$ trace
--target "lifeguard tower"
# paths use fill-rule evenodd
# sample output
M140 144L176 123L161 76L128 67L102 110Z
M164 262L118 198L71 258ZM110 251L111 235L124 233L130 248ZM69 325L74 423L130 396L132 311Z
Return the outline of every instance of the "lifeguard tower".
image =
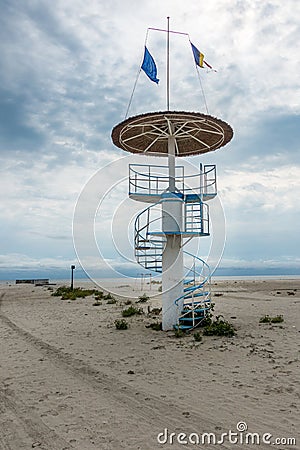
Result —
M210 283L210 269L205 261L184 251L184 244L193 238L210 236L209 209L207 202L217 196L216 177L216 165L200 165L199 171L192 175L185 175L184 166L176 164L177 159L213 151L225 145L232 139L233 134L232 127L223 121L204 113L166 110L138 115L127 119L115 126L112 131L112 141L118 147L133 154L160 156L167 158L167 164L157 165L129 164L129 197L134 200L150 204L136 217L134 243L136 260L146 269L162 274L162 330L177 328L188 331L200 325L210 309L211 300Z

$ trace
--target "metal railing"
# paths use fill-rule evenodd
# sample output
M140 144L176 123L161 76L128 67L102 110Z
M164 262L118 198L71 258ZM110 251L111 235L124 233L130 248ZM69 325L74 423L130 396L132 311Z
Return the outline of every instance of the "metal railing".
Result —
M168 166L150 165L129 164L129 194L161 195L162 193L167 191L169 184ZM175 171L175 178L176 188L181 192L184 188L183 184L184 174L184 166L176 166Z
M163 193L168 191L169 183L168 165L151 165L129 164L129 195L135 194L144 195L162 195ZM185 175L184 166L175 166L175 186L176 192L180 193L184 196L215 196L217 192L216 181L216 165L201 165L198 173L190 175Z
M186 233L198 233L208 235L209 233L209 208L207 204L202 202L198 202L196 203L185 203L185 212L184 216L185 224L184 228Z
M162 255L165 245L166 239L162 231L162 216L160 208L161 200L151 206L146 208L139 213L135 220L135 235L134 239L135 249L135 256L139 264L147 269L151 269L161 273L162 265ZM186 236L199 235L209 235L209 210L208 205L202 202L185 203L184 208L184 227L181 233Z
M183 328L183 322L187 319L188 326L184 327L185 329L190 331L200 325L210 312L211 306L211 273L208 264L200 258L188 252L184 252L185 255L192 257L194 261L193 265L189 269L189 273L186 275L184 293L173 302L177 307L180 301L183 302L182 307L182 312L175 327L176 328Z
M161 222L161 215L160 211L155 211L156 204L148 207L139 213L135 220L135 235L134 239L135 245L135 256L138 263L146 269L161 273L162 269L162 254L165 244L165 240L164 236L152 236L149 234L149 230L156 230L160 231L162 227Z

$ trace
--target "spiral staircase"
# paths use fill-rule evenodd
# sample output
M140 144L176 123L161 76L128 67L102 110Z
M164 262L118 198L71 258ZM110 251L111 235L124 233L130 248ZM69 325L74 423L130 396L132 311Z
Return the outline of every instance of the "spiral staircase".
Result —
M166 233L162 231L162 216L161 211L163 202L165 201L167 176L161 174L162 167L154 166L130 165L129 196L140 201L151 202L152 204L140 212L136 218L135 223L134 238L135 256L139 264L144 268L162 274L162 265L163 253L166 242ZM215 166L207 165L202 168L201 164L199 173L194 176L185 176L183 167L177 167L179 173L176 177L177 190L175 195L182 200L183 210L183 226L180 231L183 245L195 237L209 236L209 207L203 200L210 200L216 196L216 175ZM181 306L181 312L178 319L178 323L174 323L174 328L185 331L189 331L201 325L211 309L210 269L206 262L191 253L184 251L184 265L185 277L183 283L183 294L173 300L176 307ZM157 173L159 167L160 174Z

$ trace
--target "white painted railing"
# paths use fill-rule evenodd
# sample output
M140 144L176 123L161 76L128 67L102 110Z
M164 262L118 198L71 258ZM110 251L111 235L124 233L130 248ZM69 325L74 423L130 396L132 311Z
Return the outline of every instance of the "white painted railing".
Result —
M129 195L140 195L159 196L168 191L169 185L169 181L168 166L131 164L129 166ZM216 179L216 165L201 165L198 173L190 175L185 175L184 166L175 166L175 191L185 197L208 197L212 198L217 194Z

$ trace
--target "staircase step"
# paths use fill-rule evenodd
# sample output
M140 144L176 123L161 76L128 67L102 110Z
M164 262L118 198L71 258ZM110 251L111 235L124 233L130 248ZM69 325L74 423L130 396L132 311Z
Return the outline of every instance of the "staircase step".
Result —
M198 285L189 286L184 288L184 291L187 292L199 289L200 289L204 286L201 284L196 284Z
M190 294L184 297L187 299L201 297L207 297L209 296L209 292L201 292L199 293Z
M191 316L191 318L185 317L179 318L179 322L194 322L192 323L202 321L204 318L204 316L200 317L196 317L192 318Z
M184 280L184 284L187 284L194 283L194 279L190 279L188 280Z
M194 312L199 313L203 312L208 311L212 308L208 307L205 307L203 308L198 308L194 310Z
M193 327L189 325L185 325L181 324L179 325L174 325L174 329L189 330Z
M207 300L204 300L200 302L185 302L183 306L196 306L198 303L198 305L202 303L211 303L211 300L209 299L205 299Z
M189 310L182 310L181 314L186 314L190 312L190 313L192 312L197 313L201 313L209 310L212 308L206 307L202 308L200 308L192 309L188 311Z
M184 292L191 293L195 291L197 291L203 287L201 286L197 286L195 287L190 287L184 288ZM201 291L197 293L205 294L206 295L210 293L209 291Z
M197 291L197 289L193 289L195 290L189 290L185 291L184 289L184 292L187 296L184 298L190 298L194 296L194 297L198 296L208 296L211 294L207 291Z
M160 263L161 265L161 255L151 254L152 255L139 254L141 255L136 255L137 258L140 258L145 260L146 262L148 259L154 261L158 260ZM159 261L158 259L159 257Z

